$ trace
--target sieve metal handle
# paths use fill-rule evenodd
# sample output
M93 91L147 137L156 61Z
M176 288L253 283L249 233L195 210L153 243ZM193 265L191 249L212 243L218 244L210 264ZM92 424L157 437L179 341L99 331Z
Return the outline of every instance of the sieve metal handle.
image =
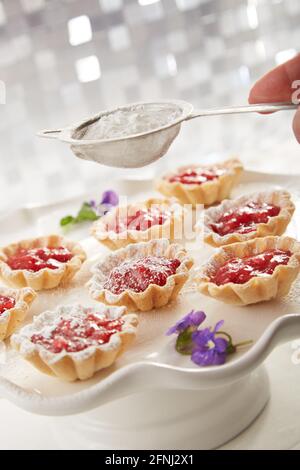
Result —
M297 109L299 104L289 103L263 103L261 104L256 104L250 105L238 106L219 108L215 108L200 110L195 110L188 116L187 116L186 120L190 120L199 117L230 114L237 114L257 112L264 113Z

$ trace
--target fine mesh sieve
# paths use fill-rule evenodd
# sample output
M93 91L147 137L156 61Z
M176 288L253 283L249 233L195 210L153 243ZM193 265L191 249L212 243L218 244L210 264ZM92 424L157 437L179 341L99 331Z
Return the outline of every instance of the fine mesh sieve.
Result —
M192 104L178 100L170 100L168 101L146 102L135 103L102 112L76 125L57 130L44 130L38 133L39 137L53 138L68 143L76 156L82 159L94 161L107 166L125 168L136 168L145 166L161 158L167 151L179 132L182 122L199 117L227 114L234 114L254 112L271 112L283 110L296 109L299 105L290 103L275 103L250 105L202 110L193 110ZM110 131L114 137L108 138L109 132L102 133L101 138L97 138L96 127L101 128L101 121L109 121L112 116L119 113L122 128ZM137 115L137 110L141 110L145 123L141 126L136 118L133 129L138 133L127 133L131 126L130 113ZM150 115L147 122L147 115Z

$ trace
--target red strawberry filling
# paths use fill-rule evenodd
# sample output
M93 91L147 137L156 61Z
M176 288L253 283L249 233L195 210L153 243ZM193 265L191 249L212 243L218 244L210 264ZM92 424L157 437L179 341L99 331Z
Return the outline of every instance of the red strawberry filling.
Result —
M45 247L47 248L39 248L27 249L21 248L13 255L8 258L7 263L11 269L16 270L20 269L35 272L45 268L54 269L60 268L61 264L68 262L73 256L73 255L68 249L64 247L51 248Z
M52 353L61 353L63 350L70 353L82 351L90 346L98 346L107 343L113 334L120 332L125 321L121 319L112 320L100 314L92 313L83 318L65 319L61 318L56 327L47 335L35 334L31 337L31 341L35 344L41 345Z
M226 171L225 169L217 168L206 169L200 168L190 168L192 169L187 169L170 177L168 181L172 183L176 182L187 185L192 184L197 184L199 185L207 182L216 179L225 173Z
M211 224L211 229L216 233L222 236L236 232L243 234L248 233L255 230L257 224L268 222L270 218L278 215L280 211L280 207L272 204L251 202L246 205L237 209L228 211L222 214L220 218L215 223Z
M165 286L168 277L175 274L177 269L181 264L178 259L170 259L162 257L149 256L133 261L126 261L116 267L110 272L109 276L104 285L104 288L115 294L119 294L128 289L137 292L144 292L151 283L160 286Z
M1 295L0 296L0 315L4 313L7 310L11 309L15 306L16 302L14 298Z
M250 278L271 275L278 265L287 265L292 254L289 250L286 251L277 249L275 250L269 250L254 256L243 258L233 258L229 260L220 267L217 270L211 279L211 281L218 285L222 285L228 283L243 284L252 279Z
M129 215L125 218L121 218L121 217L113 222L112 226L108 225L107 228L109 230L113 230L117 233L120 233L126 230L131 230L144 231L155 225L160 225L164 224L171 214L167 211L162 211L158 208L152 208L148 209L142 209L138 210L135 214Z

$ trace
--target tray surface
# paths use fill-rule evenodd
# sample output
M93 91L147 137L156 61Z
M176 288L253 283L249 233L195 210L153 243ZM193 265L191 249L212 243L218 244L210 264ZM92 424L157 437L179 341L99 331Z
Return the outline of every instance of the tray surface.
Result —
M250 349L255 348L255 344L269 325L277 318L287 314L300 311L300 278L294 284L288 296L281 300L245 307L227 305L204 296L196 291L192 280L187 283L177 301L162 309L139 314L140 322L137 338L133 346L111 367L98 373L91 379L85 382L67 383L40 373L9 347L8 343L0 352L0 376L7 379L24 390L46 397L64 397L87 389L100 382L104 386L111 383L121 370L139 363L156 365L187 373L191 371L201 374L204 370L199 368L192 363L189 357L179 355L174 349L174 339L165 336L166 330L191 309L205 310L207 316L206 325L212 325L221 318L225 320L224 330L231 334L235 342L252 339L254 342ZM59 231L58 224L60 217L78 209L78 204L86 198L99 196L98 191L73 200L54 204L50 206L23 208L2 216L0 240L1 245L27 237L43 235ZM47 309L51 309L60 303L69 304L77 301L85 305L97 305L90 297L84 285L90 276L89 270L95 259L109 252L96 241L88 236L88 225L68 233L68 238L80 240L88 255L88 261L72 282L69 289L58 288L50 292L42 292L34 303L27 320ZM270 189L288 189L296 206L295 213L287 231L288 235L298 238L300 215L300 206L299 177L275 175L251 172L245 172L241 184L237 187L232 196ZM156 193L152 189L152 181L117 181L110 186L121 194L127 194L130 201L142 200ZM188 243L187 247L195 262L195 267L200 265L215 251L210 246L198 243ZM230 363L236 361L249 352L249 348L230 357Z

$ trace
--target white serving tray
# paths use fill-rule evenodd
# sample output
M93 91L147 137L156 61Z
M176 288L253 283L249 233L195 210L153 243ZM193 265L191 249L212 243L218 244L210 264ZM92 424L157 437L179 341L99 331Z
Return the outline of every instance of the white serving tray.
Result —
M176 440L171 431L170 416L182 424L177 436L189 429L205 433L201 444L202 448L214 447L224 442L248 425L261 410L268 398L268 381L264 371L258 367L275 346L284 341L300 337L300 280L297 280L286 298L279 300L246 307L230 306L204 296L197 292L192 282L188 282L177 301L162 309L139 314L140 322L136 343L111 367L98 373L90 380L83 382L67 383L42 374L21 358L8 345L0 350L0 396L31 412L50 415L71 415L98 408L93 416L93 428L102 405L116 406L120 420L127 417L122 415L124 407L114 403L116 399L125 399L127 408L136 404L136 394L141 392L139 406L144 408L143 423L152 412L151 397L155 397L156 423L161 432L159 441L170 447L170 440L166 439L166 434ZM179 355L174 349L174 338L165 337L166 329L193 308L204 310L207 315L207 325L212 325L221 318L225 320L224 330L232 334L235 343L249 339L254 341L251 347L231 356L226 364L218 367L200 368L194 365L188 357ZM47 206L34 206L22 208L2 215L0 241L1 245L24 238L58 232L58 222L61 216L76 212L81 201L99 197L104 189L114 189L123 195L127 194L131 200L141 200L153 195L152 181L125 181L118 181L80 197ZM61 303L80 302L87 305L96 304L90 299L84 286L89 277L89 268L96 258L106 254L107 250L87 235L89 227L85 226L68 234L69 238L80 240L89 258L84 268L75 278L69 290L59 289L39 294L28 318ZM233 196L262 190L284 188L289 190L297 209L286 233L297 238L300 225L300 176L273 175L246 171ZM188 246L197 267L212 254L214 249L199 243ZM131 415L133 426L140 421L140 412ZM218 426L230 416L233 425ZM145 446L146 439L154 445L148 435L141 439L141 447ZM226 408L215 405L225 396ZM187 403L183 398L186 393L192 394ZM168 413L162 418L161 410L165 410L171 407ZM192 407L196 414L191 419L191 410L186 407ZM211 422L211 431L207 432L207 422ZM238 422L234 424L232 419L235 415ZM118 434L123 435L118 427Z

